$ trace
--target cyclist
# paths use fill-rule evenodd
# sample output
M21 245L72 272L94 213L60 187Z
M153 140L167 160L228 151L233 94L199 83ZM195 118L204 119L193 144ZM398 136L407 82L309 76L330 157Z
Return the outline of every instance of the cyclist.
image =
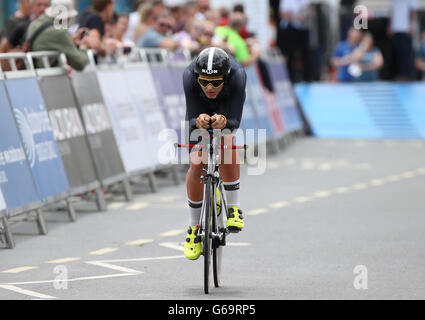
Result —
M202 51L189 67L185 70L183 78L186 101L186 120L188 127L190 144L197 144L201 138L193 139L192 134L197 129L209 129L226 130L229 134L223 136L222 143L229 145L233 144L235 130L239 128L246 96L246 73L244 69L233 57L228 55L223 49L211 47ZM187 174L187 190L189 206L189 221L190 225L186 239L184 251L186 257L190 260L197 260L201 254L201 240L198 235L200 218L203 199L203 186L201 182L202 170L205 166L206 155L197 149L193 147L190 151L190 168ZM226 227L238 231L244 229L244 222L240 205L240 164L237 151L229 149L221 152L220 174L225 188L229 211ZM229 158L233 161L222 161Z

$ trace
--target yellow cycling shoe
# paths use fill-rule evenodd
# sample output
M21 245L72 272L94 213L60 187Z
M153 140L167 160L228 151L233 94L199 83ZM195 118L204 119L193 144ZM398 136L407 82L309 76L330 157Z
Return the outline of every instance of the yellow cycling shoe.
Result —
M202 252L202 249L201 238L198 234L199 230L199 225L197 225L189 228L184 248L184 253L187 259L192 260L197 260L200 256Z
M234 206L228 210L228 217L226 227L231 231L241 231L244 227L244 222L242 214L242 210L235 206Z

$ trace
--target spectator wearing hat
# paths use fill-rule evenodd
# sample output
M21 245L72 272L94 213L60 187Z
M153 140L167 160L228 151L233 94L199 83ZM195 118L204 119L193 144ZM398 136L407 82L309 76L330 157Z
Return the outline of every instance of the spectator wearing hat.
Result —
M86 52L78 48L77 45L83 45L85 42L80 40L81 34L86 30L81 28L72 38L67 29L71 19L76 17L78 13L74 8L72 0L52 0L50 7L46 9L45 13L35 20L29 25L26 37L27 40L31 38L33 34L43 26L48 26L37 37L32 44L32 51L57 51L65 54L68 64L76 70L83 70L84 68L89 62Z

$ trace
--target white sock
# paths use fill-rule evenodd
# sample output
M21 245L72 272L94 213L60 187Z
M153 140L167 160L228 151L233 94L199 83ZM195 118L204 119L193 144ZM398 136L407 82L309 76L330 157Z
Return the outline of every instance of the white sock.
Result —
M189 225L192 227L198 225L200 221L201 212L203 201L197 202L193 202L195 201L188 200L189 206Z
M240 208L240 180L238 180L234 182L223 182L224 188L226 193L227 205L229 209L235 206L239 208Z

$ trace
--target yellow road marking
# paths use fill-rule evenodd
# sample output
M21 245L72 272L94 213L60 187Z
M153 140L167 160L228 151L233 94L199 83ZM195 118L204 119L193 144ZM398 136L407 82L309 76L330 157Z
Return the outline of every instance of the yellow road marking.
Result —
M145 208L149 206L149 203L145 202L139 202L137 203L136 203L128 207L127 206L127 210L131 211L135 211Z
M81 258L71 257L67 258L59 259L48 261L45 263L54 264L60 264L70 262L81 260Z
M347 187L338 187L340 188L336 188L335 191L336 193L341 194L349 192L349 188Z
M386 179L391 182L395 182L401 180L401 176L399 175L394 175L390 176Z
M420 168L416 170L418 174L424 175L425 173L425 166L424 168Z
M2 273L18 273L39 268L36 266L22 266L24 267L19 267L2 271Z
M373 179L375 180L371 180L370 183L371 186L380 186L386 183L385 182L383 179Z
M119 248L105 248L103 249L102 249L90 252L89 254L92 255L101 255L113 252L119 250Z
M177 229L173 229L175 230L171 230L160 234L161 237L171 237L183 234L187 230Z
M320 191L315 193L314 192L314 197L319 198L324 198L329 196L333 193L329 191Z
M252 210L247 212L247 215L251 215L253 216L263 214L267 212L267 209L263 208L258 209Z
M411 178L415 176L415 173L411 171L408 171L403 173L402 172L401 177L406 178Z
M281 201L283 202L277 202L270 205L269 206L270 208L277 209L290 206L290 203L286 201Z
M154 239L140 239L138 240L137 240L125 243L126 246L140 246L154 242Z
M312 201L312 198L310 197L305 196L303 197L298 197L293 200L298 203L303 203L307 202Z
M115 202L108 204L107 208L109 209L107 210L114 210L119 209L125 206L127 204L120 202Z
M362 190L367 188L367 185L363 183L358 183L360 184L356 184L351 187L355 190Z

